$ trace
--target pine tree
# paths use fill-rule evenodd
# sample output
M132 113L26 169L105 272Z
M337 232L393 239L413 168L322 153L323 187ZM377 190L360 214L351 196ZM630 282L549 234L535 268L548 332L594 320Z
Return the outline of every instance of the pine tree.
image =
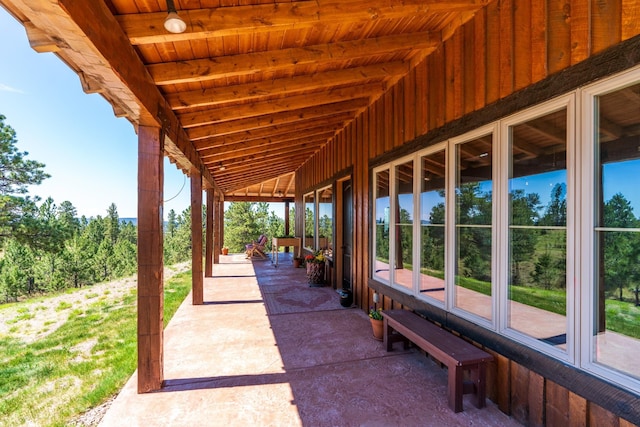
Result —
M33 242L37 239L38 231L37 222L32 220L36 201L27 196L28 186L39 184L50 176L43 171L45 165L36 161L26 159L28 152L19 152L16 146L17 142L15 131L9 126L5 124L5 116L0 114L0 239L10 237L18 239L24 242Z

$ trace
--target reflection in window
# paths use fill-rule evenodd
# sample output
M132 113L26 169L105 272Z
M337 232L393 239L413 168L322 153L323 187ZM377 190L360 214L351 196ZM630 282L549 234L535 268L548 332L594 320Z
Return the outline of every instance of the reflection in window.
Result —
M492 277L492 147L493 139L492 134L456 145L455 157L456 161L455 206L456 229L455 242L455 275L454 302L456 307L490 320L492 313L491 283Z
M596 141L595 182L595 259L594 314L592 358L596 362L640 379L640 368L637 362L637 352L640 347L640 325L636 322L640 312L640 199L637 179L640 162L640 84L632 86L595 98Z
M304 196L305 218L305 224L304 247L314 251L315 248L315 209L314 194L310 193Z
M413 214L414 210L413 195L413 161L411 161L395 166L395 196L396 200L395 207L395 254L392 264L394 268L394 281L396 284L409 289L413 288L412 283L413 259Z
M389 187L389 170L384 170L375 174L375 248L375 254L374 277L379 280L389 283L389 244L390 210Z
M332 250L333 224L333 195L331 187L327 187L318 191L318 222L319 244L319 249L326 250Z
M550 345L566 351L567 335L566 306L566 270L567 210L566 202L567 186L567 109L563 109L509 128L510 173L509 178L509 267L508 290L508 326Z
M420 293L424 295L444 302L445 284L444 280L445 254L445 169L446 162L444 149L437 152L421 157L422 174L420 182L420 210L421 214L420 221L421 236L420 265Z

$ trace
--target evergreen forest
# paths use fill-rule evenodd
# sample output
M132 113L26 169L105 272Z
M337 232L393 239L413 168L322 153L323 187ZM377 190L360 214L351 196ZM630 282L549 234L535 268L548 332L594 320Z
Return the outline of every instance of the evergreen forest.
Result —
M71 288L77 288L134 274L137 268L137 232L135 221L120 219L116 204L111 204L106 210L105 216L78 217L76 209L70 201L64 201L58 205L51 197L43 201L28 194L28 186L37 185L49 177L44 164L28 158L28 153L18 151L15 131L5 123L5 117L0 114L0 303L18 301L24 298ZM255 240L263 233L272 236L284 235L284 221L269 210L269 203L230 203L225 215L225 245L233 252L244 252L244 245ZM187 208L180 215L173 210L169 211L165 222L164 261L167 266L191 259L191 209ZM203 205L203 220L206 209Z

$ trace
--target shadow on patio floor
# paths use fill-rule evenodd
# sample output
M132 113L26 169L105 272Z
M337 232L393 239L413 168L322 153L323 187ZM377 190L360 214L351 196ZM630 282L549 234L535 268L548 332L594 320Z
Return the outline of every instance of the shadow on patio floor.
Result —
M254 426L518 426L489 400L485 409L479 410L465 397L464 412L455 414L448 408L446 398L446 372L417 350L385 352L381 342L373 340L367 314L357 308L341 308L335 289L308 287L304 269L294 269L289 255L281 254L278 269L268 260L245 260L243 255L221 256L221 264L214 266L214 278L205 279L205 305L193 307L188 296L165 331L164 387L160 392L137 395L135 373L103 419L102 426Z

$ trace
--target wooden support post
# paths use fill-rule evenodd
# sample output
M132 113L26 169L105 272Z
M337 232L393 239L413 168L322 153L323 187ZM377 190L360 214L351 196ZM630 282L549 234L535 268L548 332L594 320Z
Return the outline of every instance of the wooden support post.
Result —
M210 188L206 190L206 229L205 244L206 242L205 251L205 277L213 277L213 251L214 245L213 241L214 235L214 220L214 190Z
M289 201L285 201L284 216L284 223L285 235L289 235L290 231L289 207ZM285 252L289 252L289 248L287 245L284 250Z
M212 206L213 208L213 222L214 244L213 251L214 255L213 260L214 264L219 264L220 258L221 249L223 245L223 241L220 234L220 219L218 214L219 212L219 196L214 193Z
M192 250L192 305L203 305L203 247L202 243L203 239L202 226L202 177L200 172L196 169L191 169L191 218Z
M220 242L220 246L224 245L224 198L220 197L216 206L216 213L218 228L217 227L218 233L218 237Z
M163 219L162 215L163 199L163 146L160 128L140 126L138 136L138 286L138 394L161 389L163 380Z

